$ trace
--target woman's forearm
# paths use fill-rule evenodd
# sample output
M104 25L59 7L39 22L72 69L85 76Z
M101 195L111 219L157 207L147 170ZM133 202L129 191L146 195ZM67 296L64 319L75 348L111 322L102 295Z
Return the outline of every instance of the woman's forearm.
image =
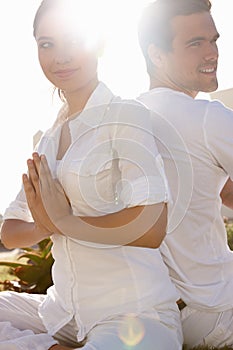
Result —
M103 244L118 245L129 245L153 248L159 247L166 233L167 215L166 205L163 203L159 203L153 205L141 206L125 209L121 211L103 216L93 217L81 217L70 215L62 218L59 222L55 223L60 232L65 235L79 240Z
M31 246L37 243L45 238L49 236L49 232L37 226L32 222L27 222L20 220L13 219L9 219L4 221L2 225L1 232L1 241L6 248L9 249L27 247Z

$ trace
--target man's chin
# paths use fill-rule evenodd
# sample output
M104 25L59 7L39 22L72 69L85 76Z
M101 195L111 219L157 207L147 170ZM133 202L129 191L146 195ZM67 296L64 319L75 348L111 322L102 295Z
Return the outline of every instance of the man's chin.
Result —
M218 88L218 81L214 81L211 85L204 87L206 88L201 91L209 93L216 91Z
M205 88L201 89L200 92L207 93L211 93L216 91L218 87L218 85L214 87Z

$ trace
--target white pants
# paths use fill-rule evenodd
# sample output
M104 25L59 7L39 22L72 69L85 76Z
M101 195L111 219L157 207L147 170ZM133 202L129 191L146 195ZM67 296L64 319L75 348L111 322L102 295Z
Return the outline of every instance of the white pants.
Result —
M207 345L217 347L222 347L226 345L231 346L233 345L233 309L228 310L223 312L212 312L195 310L187 306L181 311L181 317L183 330L184 340L184 344L191 348L200 345Z
M38 306L45 296L22 293L8 292L0 292L0 350L47 350L54 344L58 343L62 345L70 346L73 349L82 347L83 350L123 350L127 348L134 350L182 350L182 337L179 322L179 314L169 310L159 313L160 320L141 315L136 318L132 328L129 328L128 319L124 316L119 316L103 321L97 325L88 333L84 344L78 344L76 338L78 330L74 320L68 324L52 337L47 332L41 320L38 315Z

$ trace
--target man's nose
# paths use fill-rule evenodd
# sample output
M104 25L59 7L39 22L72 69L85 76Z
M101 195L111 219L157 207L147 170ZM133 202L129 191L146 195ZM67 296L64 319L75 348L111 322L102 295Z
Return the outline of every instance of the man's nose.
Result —
M209 44L205 54L205 60L208 61L213 61L217 60L219 55L218 50L218 48L216 42Z

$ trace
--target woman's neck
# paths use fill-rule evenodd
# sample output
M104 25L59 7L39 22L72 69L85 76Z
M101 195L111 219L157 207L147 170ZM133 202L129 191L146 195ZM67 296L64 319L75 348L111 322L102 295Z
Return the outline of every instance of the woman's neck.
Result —
M88 100L93 92L96 88L99 82L97 76L96 79L91 80L89 83L73 92L69 93L65 93L66 101L67 99L68 109L68 113L67 118L68 118L73 115L81 112L84 108Z

